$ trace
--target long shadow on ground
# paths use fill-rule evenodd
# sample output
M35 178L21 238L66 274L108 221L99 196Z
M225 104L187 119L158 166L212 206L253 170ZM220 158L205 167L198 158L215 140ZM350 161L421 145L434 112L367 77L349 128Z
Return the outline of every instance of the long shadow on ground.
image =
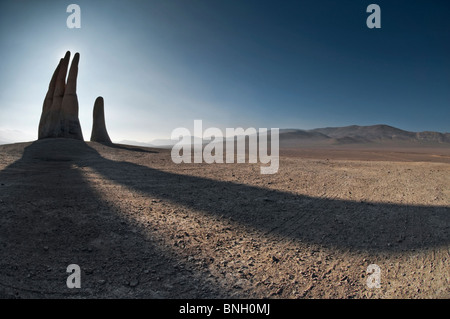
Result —
M173 202L209 215L231 219L247 227L272 235L337 249L381 253L393 253L417 249L426 249L450 244L450 207L443 207L364 203L342 200L316 198L240 184L166 172L127 162L118 162L103 158L97 151L82 142L62 140L45 140L35 142L26 148L21 159L0 172L0 180L7 191L0 194L0 296L10 296L14 293L20 296L80 296L65 287L67 264L75 263L82 265L87 284L81 296L111 297L117 296L178 298L227 297L229 293L203 279L206 275L190 269L188 265L144 235L137 226L122 218L116 207L109 207L73 166L91 168L105 178L147 195ZM192 290L192 282L199 288Z
M103 165L108 163L83 142L67 140L44 140L32 144L25 149L22 158L0 172L1 189L0 198L0 298L201 298L224 298L229 296L227 291L222 291L205 280L209 273L200 273L149 235L149 231L141 225L131 222L116 206L107 204L82 176L79 165L92 164ZM69 264L78 264L81 269L81 289L68 289L66 283L69 274L65 272Z
M152 196L170 201L208 214L231 219L249 227L270 233L311 243L347 250L361 250L375 252L398 252L413 249L424 249L450 244L450 207L441 207L362 202L317 198L230 182L170 173L131 163L111 161L100 157L88 165L107 179Z

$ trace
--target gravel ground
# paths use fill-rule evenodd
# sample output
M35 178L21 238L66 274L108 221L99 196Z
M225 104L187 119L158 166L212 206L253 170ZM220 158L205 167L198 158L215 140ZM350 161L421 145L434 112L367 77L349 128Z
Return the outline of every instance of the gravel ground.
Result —
M108 147L100 144L61 139L49 140L0 146L0 298L373 298L450 298L450 160L439 154L418 155L417 151L397 153L379 150L374 153L353 150L344 156L336 151L282 151L279 173L272 175L260 175L260 164L173 164L169 150L122 146ZM81 289L68 289L66 267L75 263L81 267ZM367 267L374 263L380 267L380 288L369 288Z

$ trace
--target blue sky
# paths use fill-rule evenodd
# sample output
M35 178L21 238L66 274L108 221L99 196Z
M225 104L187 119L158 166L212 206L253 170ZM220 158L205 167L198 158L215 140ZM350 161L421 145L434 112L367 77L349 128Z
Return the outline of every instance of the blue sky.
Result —
M309 1L213 0L73 1L1 1L0 6L0 33L2 43L0 71L0 132L16 129L35 139L43 100L52 74L59 60L67 50L81 53L77 91L80 107L80 119L85 139L90 138L93 106L96 96L104 96L107 127L113 141L130 140L148 142L156 138L168 138L173 129L180 127L192 128L194 119L203 119L203 127L268 127L308 129L329 126L386 124L413 131L431 130L450 132L450 24L448 20L450 2L445 0L423 1L389 1L321 0ZM381 7L381 29L368 29L366 7L374 2ZM68 29L66 8L73 2L81 7L81 29Z

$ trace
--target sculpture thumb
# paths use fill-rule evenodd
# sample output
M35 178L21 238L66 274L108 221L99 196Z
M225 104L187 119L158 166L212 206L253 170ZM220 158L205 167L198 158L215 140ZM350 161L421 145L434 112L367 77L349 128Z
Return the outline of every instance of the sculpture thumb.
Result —
M97 142L107 144L112 144L111 140L107 132L105 121L104 110L104 101L102 97L98 97L95 102L93 112L93 124L91 138L90 140L93 142Z

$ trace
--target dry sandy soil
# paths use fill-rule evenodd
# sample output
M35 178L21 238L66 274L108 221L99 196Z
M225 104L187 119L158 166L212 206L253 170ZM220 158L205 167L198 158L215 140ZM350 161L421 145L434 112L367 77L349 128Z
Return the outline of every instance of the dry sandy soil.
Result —
M282 152L279 172L274 175L260 175L260 164L173 164L169 150L123 146L109 147L100 144L60 139L0 146L0 298L450 298L450 273L449 260L450 238L450 155L448 150L407 151L357 150L286 150ZM68 264L78 264L81 268L81 289L69 289L66 285ZM377 264L381 270L381 288L369 288L366 283L369 264Z

